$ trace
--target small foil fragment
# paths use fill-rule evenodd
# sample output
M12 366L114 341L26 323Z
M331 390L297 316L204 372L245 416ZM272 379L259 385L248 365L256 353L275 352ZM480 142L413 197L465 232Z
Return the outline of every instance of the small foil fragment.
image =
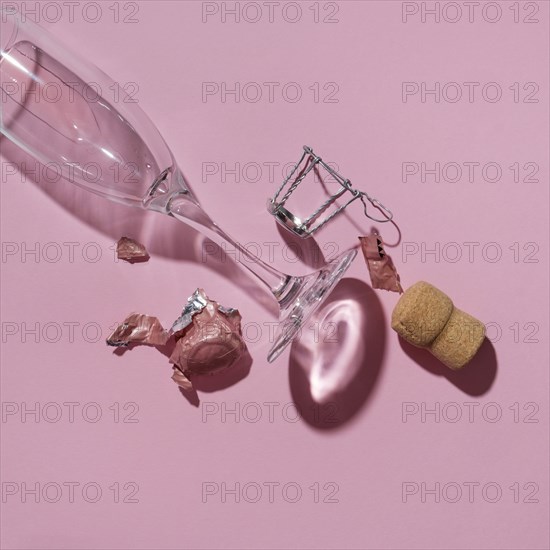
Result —
M208 303L208 299L203 289L197 289L188 299L188 301L183 310L179 318L174 322L169 332L179 339L182 335L185 328L191 324L193 316L204 308Z
M123 236L118 240L116 251L118 260L119 258L130 263L143 262L148 261L150 257L144 245L133 239Z
M172 378L183 390L192 388L190 379L193 374L212 374L228 368L236 362L246 350L246 346L242 337L240 313L235 309L223 307L208 298L202 289L197 289L189 299L181 315L175 322L170 331L170 336L174 336L176 343L169 362L174 365L174 373Z
M401 293L403 292L399 276L391 258L384 251L382 238L378 235L373 234L367 236L359 237L363 253L370 275L372 287L376 289L381 289Z
M191 381L178 367L174 366L173 371L172 380L180 387L185 390L192 390L193 388Z
M168 342L169 334L162 326L158 318L142 314L132 313L120 324L116 328L106 341L108 345L118 347L123 346L127 346L132 343L159 346L163 346Z

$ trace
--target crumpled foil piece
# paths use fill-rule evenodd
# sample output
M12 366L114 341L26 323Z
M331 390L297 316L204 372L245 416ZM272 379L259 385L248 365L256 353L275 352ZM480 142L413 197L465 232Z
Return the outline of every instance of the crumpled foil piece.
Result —
M197 289L189 299L181 315L174 323L169 334L177 340L170 361L174 366L172 379L182 388L187 390L192 388L191 378L193 374L212 374L228 368L236 362L246 350L246 345L242 337L240 313L236 309L223 307L208 298L202 289Z
M191 377L196 374L212 374L231 367L246 351L246 345L242 337L240 313L236 309L224 307L209 299L202 289L197 289L187 302L180 317L173 323L172 328L168 331L163 328L158 318L133 312L121 323L116 328L107 340L107 344L113 346L128 346L132 344L146 344L158 347L173 345L169 362L174 365L172 378L179 387L185 390L193 390Z
M120 324L116 328L106 341L108 345L118 347L127 346L131 343L158 346L163 346L168 342L169 334L162 326L159 320L155 317L137 313L132 313Z
M119 258L130 263L143 262L148 261L150 257L144 245L133 239L123 236L118 240L116 251L118 260Z
M367 236L359 237L363 253L370 275L372 287L376 289L381 289L401 293L403 292L399 276L390 256L387 255L384 250L382 238L378 235L373 234Z

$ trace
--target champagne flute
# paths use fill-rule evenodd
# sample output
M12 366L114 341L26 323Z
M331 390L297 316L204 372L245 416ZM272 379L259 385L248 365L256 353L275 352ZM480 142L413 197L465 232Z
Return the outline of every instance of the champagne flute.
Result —
M356 249L347 250L318 271L302 276L292 276L282 273L249 252L220 228L204 211L185 181L170 150L156 127L138 105L106 74L59 42L53 35L9 8L3 8L0 13L0 132L30 155L46 166L53 166L67 180L87 190L113 201L169 215L193 227L215 242L236 253L234 257L245 257L247 261L238 263L271 291L280 307L280 320L273 344L268 354L268 361L272 362L299 333L300 329L322 303L350 265L356 254ZM116 107L104 97L108 89L120 95Z

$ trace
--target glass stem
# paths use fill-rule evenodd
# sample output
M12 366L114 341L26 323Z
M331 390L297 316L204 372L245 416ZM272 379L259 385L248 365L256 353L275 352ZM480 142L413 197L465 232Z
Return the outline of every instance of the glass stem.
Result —
M185 192L177 192L168 201L166 208L168 214L189 225L210 239L220 247L223 254L233 255L236 262L241 266L245 268L265 285L273 294L281 306L296 294L297 288L301 286L302 277L292 277L277 270L250 252L226 233L207 215L199 204Z

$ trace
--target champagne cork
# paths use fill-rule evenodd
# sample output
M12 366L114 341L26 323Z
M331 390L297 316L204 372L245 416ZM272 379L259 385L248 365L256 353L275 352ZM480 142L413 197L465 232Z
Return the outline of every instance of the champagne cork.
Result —
M426 349L450 369L457 370L465 366L475 355L479 349L485 337L485 326L478 320L467 313L454 307L452 300L444 293L429 283L421 281L411 286L401 297L396 305L392 314L392 328L405 340L413 345Z

